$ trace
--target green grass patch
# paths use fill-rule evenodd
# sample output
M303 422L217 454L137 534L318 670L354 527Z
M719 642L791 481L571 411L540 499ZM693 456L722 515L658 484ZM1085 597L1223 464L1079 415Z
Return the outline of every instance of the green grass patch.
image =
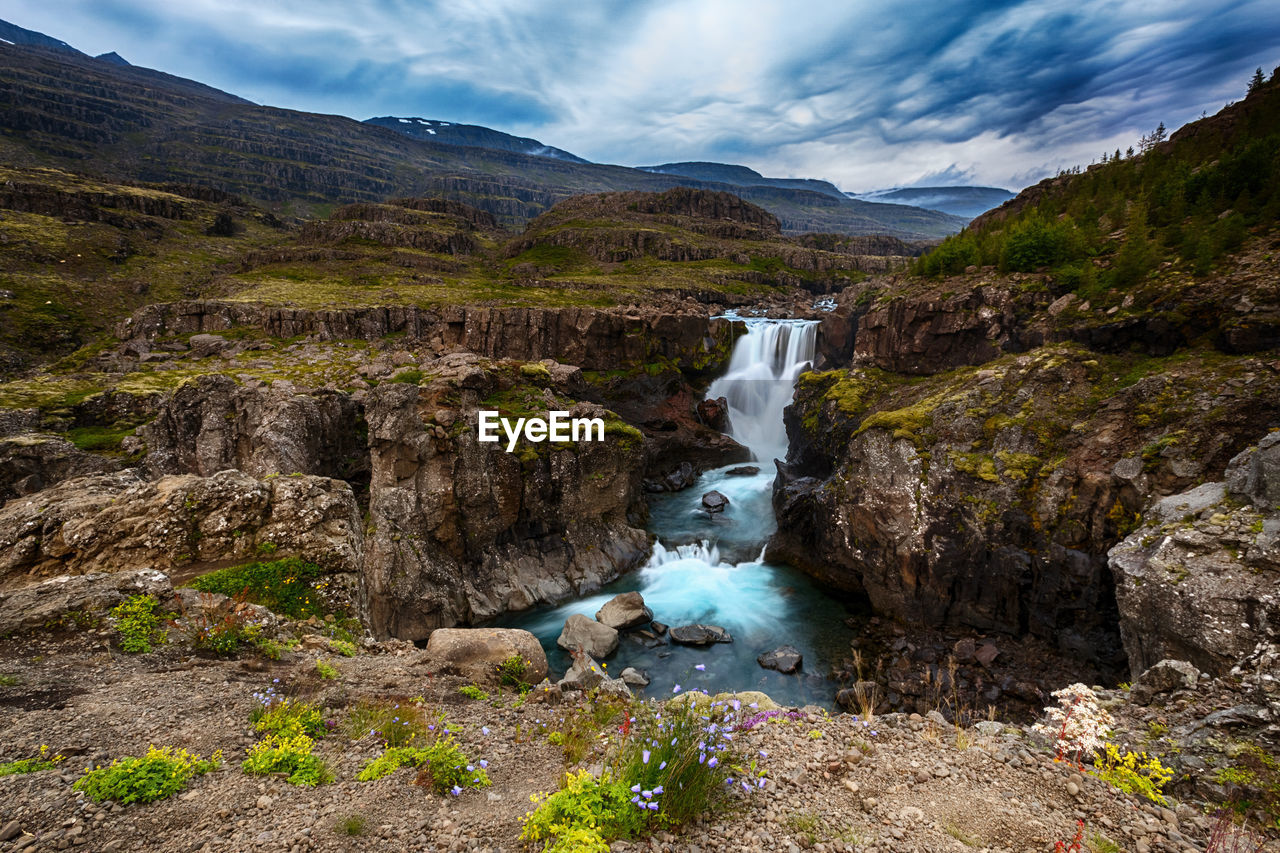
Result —
M266 607L279 614L294 619L303 619L323 613L324 607L319 591L315 587L315 581L324 574L319 566L296 557L265 562L256 562L212 572L192 580L187 586L203 592L219 593L233 597L243 596L248 600Z

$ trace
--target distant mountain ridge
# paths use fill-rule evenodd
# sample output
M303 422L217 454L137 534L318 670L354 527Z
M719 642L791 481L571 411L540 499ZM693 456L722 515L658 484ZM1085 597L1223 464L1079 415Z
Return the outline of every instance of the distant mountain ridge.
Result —
M661 192L678 186L731 192L777 215L784 233L824 232L851 235L886 235L907 241L930 241L957 232L967 221L944 213L902 205L870 203L812 187L809 182L785 180L748 185L607 165L526 152L536 142L474 126L473 130L447 131L453 123L389 117L395 129L342 117L262 106L206 85L158 71L87 56L61 42L25 44L0 43L0 162L22 167L56 167L116 180L190 184L240 195L304 216L336 203L379 202L393 197L430 196L454 199L485 210L507 227L520 227L561 200L577 195L616 191ZM511 144L514 150L456 144L464 138ZM743 167L721 167L754 181ZM456 135L454 144L439 140L443 130ZM8 31L31 41L30 31L14 28ZM403 132L411 123L422 132L414 136Z
M592 162L562 149L546 145L536 139L519 137L482 126L413 117L386 116L367 119L363 123L387 128L420 140L460 146L485 148L508 151L584 164Z
M693 161L670 163L654 166L639 166L640 170L657 174L674 175L695 179L722 183L738 186L765 186L778 188L806 190L841 199L847 196L827 180L792 178L768 178L746 166L711 162Z
M847 193L849 197L865 201L904 204L922 208L935 210L971 219L1002 204L1015 196L1013 192L1002 188L974 186L928 186L924 187L903 187L877 190L864 193Z

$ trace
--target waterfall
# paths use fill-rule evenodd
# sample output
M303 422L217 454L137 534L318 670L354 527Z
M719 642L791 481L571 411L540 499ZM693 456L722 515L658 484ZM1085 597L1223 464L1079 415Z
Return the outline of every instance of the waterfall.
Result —
M714 381L708 391L708 398L726 397L729 406L730 436L751 450L755 459L766 463L777 458L786 458L787 438L782 415L784 408L791 402L796 378L814 359L817 324L811 321L750 318L743 320L748 332L736 341L726 373Z

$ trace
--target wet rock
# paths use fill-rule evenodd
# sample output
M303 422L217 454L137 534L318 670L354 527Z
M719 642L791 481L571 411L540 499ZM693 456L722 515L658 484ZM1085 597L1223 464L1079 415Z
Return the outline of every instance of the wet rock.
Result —
M729 643L733 641L729 632L722 627L702 624L694 624L670 628L669 632L671 641L682 645L705 646L717 643Z
M761 469L757 466L740 466L731 469L725 472L726 476L753 476L758 475Z
M645 481L645 489L649 492L673 492L682 490L692 485L697 479L698 473L691 462L683 461L675 468L667 472L657 479L650 479Z
M698 417L707 427L724 432L728 429L728 402L724 396L713 399L705 399L696 404L696 412Z
M595 615L597 621L619 631L640 626L652 620L653 612L647 607L641 594L633 591L620 594L609 600Z
M1131 686L1131 698L1140 705L1148 705L1155 696L1181 689L1194 687L1199 679L1200 673L1195 667L1185 661L1167 659L1160 661L1137 677Z
M167 575L153 570L141 570L56 577L39 583L0 592L0 636L58 621L63 615L71 611L103 613L132 595L149 594L164 602L172 593L172 586Z
M710 514L721 513L727 508L730 502L728 498L719 491L713 490L704 494L701 499L701 503L704 509Z
M572 614L566 620L561 633L557 639L557 644L560 648L570 651L580 651L594 658L602 658L611 655L618 647L618 631L610 626L595 621L581 614Z
M646 675L632 667L627 667L622 672L620 678L629 685L633 687L644 687L650 685L650 680Z
M785 645L776 649L760 655L757 659L759 665L766 669L772 669L787 674L796 672L802 666L802 655L794 646Z
M457 673L476 680L495 679L498 665L515 656L525 662L526 669L523 680L529 683L538 683L548 675L548 663L543 648L535 636L525 630L500 628L443 628L432 631L425 650L426 657L438 666L441 671Z

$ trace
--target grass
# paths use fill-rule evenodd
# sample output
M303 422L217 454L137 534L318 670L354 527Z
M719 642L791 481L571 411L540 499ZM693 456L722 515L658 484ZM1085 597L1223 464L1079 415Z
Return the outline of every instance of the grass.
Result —
M318 565L296 558L286 558L267 562L256 562L220 570L196 578L186 585L203 592L218 593L233 597L239 597L267 607L277 613L293 619L302 619L323 614L325 608L314 583L324 572Z
M20 680L17 676L5 674L0 674L0 687L11 687L19 684Z
M343 816L338 822L336 826L336 830L339 834L351 837L359 836L364 834L368 826L368 822L367 818L359 814Z

